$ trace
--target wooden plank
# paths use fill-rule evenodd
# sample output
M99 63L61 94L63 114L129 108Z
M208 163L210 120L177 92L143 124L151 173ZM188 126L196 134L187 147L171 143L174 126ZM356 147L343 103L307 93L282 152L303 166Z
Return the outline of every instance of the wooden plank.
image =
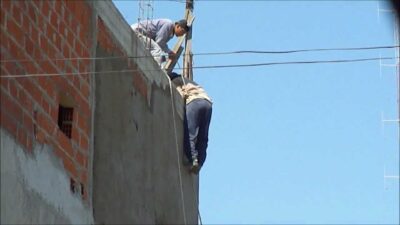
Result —
M167 72L171 72L174 68L183 50L183 49L182 45L185 40L187 34L180 37L179 37L177 42L172 50L173 51L176 53L176 57L173 60L169 59L165 67L165 68ZM194 20L194 17L191 12L192 11L186 10L186 16L185 16L188 23L188 27L189 25L190 27ZM179 50L181 52L178 54Z
M176 60L169 60L165 68L165 69L167 72L168 73L172 72L172 71L177 63L178 62L177 58L178 59L182 53L184 48L181 46L178 47L180 48L176 51L174 49L174 52L176 52L176 56Z

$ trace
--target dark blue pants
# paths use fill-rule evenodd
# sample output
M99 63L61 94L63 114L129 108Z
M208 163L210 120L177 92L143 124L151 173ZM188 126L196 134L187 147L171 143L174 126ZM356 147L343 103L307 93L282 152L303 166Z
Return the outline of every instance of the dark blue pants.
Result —
M209 127L211 119L212 111L212 104L208 101L204 99L196 99L186 105L185 130L185 153L191 163L195 157L198 160L201 167L205 161L206 157L206 151L208 144L208 135Z

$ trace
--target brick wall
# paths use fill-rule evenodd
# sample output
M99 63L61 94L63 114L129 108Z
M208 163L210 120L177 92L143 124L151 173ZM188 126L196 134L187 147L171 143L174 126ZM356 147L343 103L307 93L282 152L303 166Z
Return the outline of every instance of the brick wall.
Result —
M88 72L91 70L90 50L93 46L91 34L91 15L92 11L88 2L82 1L59 0L55 1L19 1L1 0L0 24L1 34L0 46L1 50L1 121L1 127L14 137L24 148L27 154L31 154L35 145L45 144L51 146L55 153L62 161L65 168L71 179L71 183L77 186L84 199L87 197L89 148L91 128L91 80ZM58 127L59 105L66 105L74 107L71 138L67 137Z

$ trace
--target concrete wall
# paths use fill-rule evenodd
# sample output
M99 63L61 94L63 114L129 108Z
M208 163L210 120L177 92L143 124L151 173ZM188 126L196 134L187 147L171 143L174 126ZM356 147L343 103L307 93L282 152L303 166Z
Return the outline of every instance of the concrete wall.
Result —
M82 202L79 194L73 194L70 190L70 179L62 164L62 160L55 155L51 147L46 145L35 145L34 150L34 154L26 154L22 145L16 143L14 138L7 132L0 128L1 148L1 224L88 224L93 223L92 213L90 209Z
M93 203L95 220L99 223L108 223L170 224L197 223L197 191L198 179L190 174L187 168L183 166L182 145L183 135L183 101L173 87L173 99L171 103L171 92L167 76L150 57L145 59L147 63L141 63L142 59L109 59L96 63L96 98L94 130L95 134L94 144L93 191ZM118 13L109 13L111 6L103 5L99 5L98 13L107 12L107 16L100 21L98 38L120 43L120 50L130 56L143 56L148 54ZM98 58L107 58L117 54L119 50L99 43L96 52ZM132 72L108 73L102 71L134 71ZM119 26L107 26L107 24L117 24L120 20ZM124 41L122 37L130 37ZM174 125L177 133L175 137Z
M1 59L29 58L32 65L17 61L1 65L1 223L8 224L91 224L171 224L197 224L198 177L189 174L182 155L183 103L175 89L170 89L169 80L136 37L126 22L110 1L1 1ZM72 138L68 139L57 127L57 106L62 99L60 92L65 93L74 101L77 112L74 116ZM48 73L48 74L78 72L93 72L95 73L76 76L22 77L4 77L4 75ZM100 57L95 60L85 61L64 60L62 64L48 60L57 57L65 58L86 57ZM44 41L50 47L40 48ZM129 58L125 56L145 56L149 57ZM72 183L79 184L71 188Z

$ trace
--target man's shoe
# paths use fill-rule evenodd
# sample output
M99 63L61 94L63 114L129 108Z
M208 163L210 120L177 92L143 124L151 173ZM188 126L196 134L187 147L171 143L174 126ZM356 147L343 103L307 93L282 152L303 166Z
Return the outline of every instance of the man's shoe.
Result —
M194 159L192 163L192 165L190 169L190 173L191 172L195 174L198 174L200 169L200 167L197 159Z

